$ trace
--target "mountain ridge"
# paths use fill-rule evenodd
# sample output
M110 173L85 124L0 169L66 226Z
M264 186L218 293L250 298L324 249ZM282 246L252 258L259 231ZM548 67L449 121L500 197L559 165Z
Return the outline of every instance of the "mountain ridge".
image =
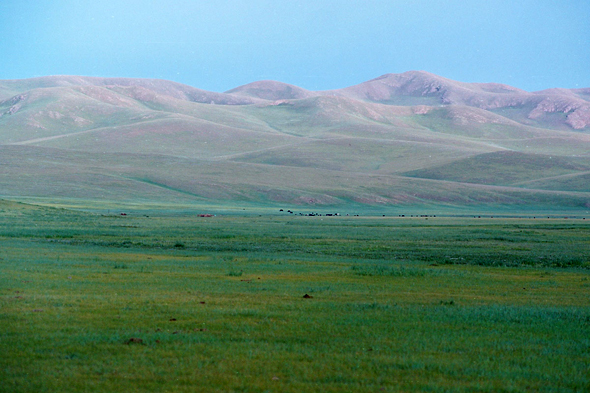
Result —
M166 96L187 101L220 105L242 105L263 104L268 101L277 102L323 96L339 96L369 102L406 106L425 105L429 106L446 105L464 105L492 111L507 108L523 108L527 110L526 116L531 122L549 114L561 113L566 117L563 123L573 129L580 130L590 127L590 88L574 89L553 88L535 92L528 92L508 85L496 83L472 83L458 82L423 71L410 71L400 74L386 74L359 84L339 89L322 91L310 91L294 85L276 81L257 81L231 89L223 93L206 91L176 82L157 79L114 78L69 76L53 76L16 80L0 80L0 106L18 95L8 96L10 91L18 90L18 85L34 88L65 87L74 86L123 87L140 89Z
M205 91L175 82L155 79L112 78L57 76L0 82L0 197L60 197L93 198L98 194L123 199L141 195L154 200L231 200L237 202L306 205L368 204L382 206L423 203L460 205L497 204L575 206L582 209L590 206L590 195L585 184L590 166L590 89L550 89L531 93L503 84L458 82L421 71L411 71L400 74L387 74L344 89L312 91L278 81L257 81L220 93Z

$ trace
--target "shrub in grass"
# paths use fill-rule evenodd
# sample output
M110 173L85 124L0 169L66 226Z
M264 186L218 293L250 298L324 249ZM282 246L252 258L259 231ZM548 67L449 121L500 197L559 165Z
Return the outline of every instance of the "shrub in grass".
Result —
M355 311L360 311L375 310L380 311L389 310L393 307L395 307L388 304L380 304L376 302L371 302L373 303L363 303L355 304L352 306Z
M406 277L420 277L432 273L426 269L402 266L392 266L373 264L371 265L354 265L350 268L356 275L365 276L383 276Z

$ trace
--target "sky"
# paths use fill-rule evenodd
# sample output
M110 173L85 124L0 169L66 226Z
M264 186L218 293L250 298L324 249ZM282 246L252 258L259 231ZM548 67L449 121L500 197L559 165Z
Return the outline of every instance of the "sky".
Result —
M50 75L73 75L169 79L203 89L220 92L258 80L277 80L312 90L343 88L389 73L423 70L451 79L466 82L499 82L532 91L555 87L572 88L590 87L590 0L289 0L127 0L0 0L0 79L18 79Z

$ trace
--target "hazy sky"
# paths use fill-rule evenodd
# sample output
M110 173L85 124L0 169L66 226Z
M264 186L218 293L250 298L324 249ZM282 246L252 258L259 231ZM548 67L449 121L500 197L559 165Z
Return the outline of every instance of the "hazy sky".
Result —
M169 79L211 91L222 91L257 80L274 79L315 90L345 87L388 73L398 73L410 70L423 70L456 80L468 82L501 82L531 91L552 87L590 87L590 0L305 0L143 0L0 0L0 80L58 74Z

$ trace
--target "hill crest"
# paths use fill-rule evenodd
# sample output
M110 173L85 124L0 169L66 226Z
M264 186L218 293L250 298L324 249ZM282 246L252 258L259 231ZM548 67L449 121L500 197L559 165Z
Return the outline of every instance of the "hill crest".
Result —
M267 100L288 100L308 98L318 94L296 86L281 82L268 80L254 82L240 86L225 92L227 94L231 94L256 98Z
M538 204L583 207L590 205L587 182L590 171L590 89L553 89L530 93L503 84L458 82L421 71L400 74L388 74L357 85L331 91L311 91L277 81L258 81L221 93L209 92L174 82L152 79L107 78L59 76L0 82L0 165L5 171L0 179L0 197L59 197L94 198L103 194L110 198L189 201L220 200L316 205L361 204L389 205L413 203L483 204Z

